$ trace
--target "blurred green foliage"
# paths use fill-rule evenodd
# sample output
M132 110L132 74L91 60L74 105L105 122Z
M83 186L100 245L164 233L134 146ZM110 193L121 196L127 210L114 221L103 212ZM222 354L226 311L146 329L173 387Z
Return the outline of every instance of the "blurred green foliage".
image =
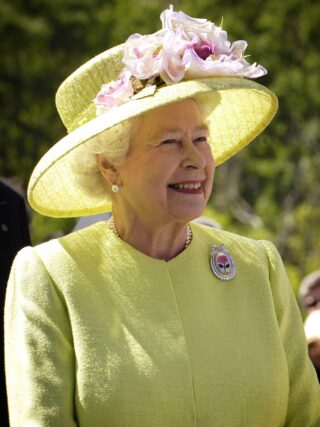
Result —
M230 40L247 39L253 60L267 67L269 74L259 80L279 96L280 109L275 119L265 132L237 156L218 168L214 184L214 191L206 213L221 223L224 228L255 238L273 240L283 256L295 290L304 275L319 267L320 253L320 151L319 147L320 57L317 43L320 39L320 2L292 0L278 1L245 0L238 2L227 0L175 1L175 8L196 17L205 17L218 25L223 18L223 26L228 32ZM82 63L104 50L124 41L132 32L151 33L160 28L159 13L168 6L168 2L147 0L9 0L0 3L0 31L1 41L0 94L2 102L0 120L0 176L17 177L26 185L34 165L52 144L63 136L65 131L54 107L54 94L60 83ZM58 234L70 231L75 221L50 219L33 214L33 242L37 243Z

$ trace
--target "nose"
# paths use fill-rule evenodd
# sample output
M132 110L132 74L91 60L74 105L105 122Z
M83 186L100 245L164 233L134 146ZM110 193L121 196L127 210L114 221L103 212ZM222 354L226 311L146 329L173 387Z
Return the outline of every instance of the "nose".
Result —
M184 168L203 169L205 166L206 162L204 154L200 151L191 139L186 139L188 140L183 141L182 146L183 155L182 166Z

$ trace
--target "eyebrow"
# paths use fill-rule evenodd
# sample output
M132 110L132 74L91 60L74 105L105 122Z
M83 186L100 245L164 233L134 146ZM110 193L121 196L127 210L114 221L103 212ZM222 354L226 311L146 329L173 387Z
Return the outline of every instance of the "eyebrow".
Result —
M169 128L167 129L163 129L153 135L154 138L158 138L164 135L169 134L177 134L181 133L181 129L179 128ZM204 124L200 126L197 126L194 130L194 132L209 131L208 125Z

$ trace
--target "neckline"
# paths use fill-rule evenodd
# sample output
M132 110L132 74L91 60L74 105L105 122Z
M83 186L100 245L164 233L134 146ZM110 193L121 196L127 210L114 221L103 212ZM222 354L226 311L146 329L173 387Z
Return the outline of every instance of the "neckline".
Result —
M114 234L112 230L107 226L107 222L105 220L103 223L105 231L105 238L111 239L118 249L124 249L131 254L136 258L150 262L157 263L164 263L167 265L172 264L177 261L183 260L184 258L188 257L191 252L195 246L197 238L196 235L196 230L197 226L193 223L188 223L192 231L193 236L191 241L189 245L178 254L174 257L169 260L155 258L140 251L136 248L131 245Z

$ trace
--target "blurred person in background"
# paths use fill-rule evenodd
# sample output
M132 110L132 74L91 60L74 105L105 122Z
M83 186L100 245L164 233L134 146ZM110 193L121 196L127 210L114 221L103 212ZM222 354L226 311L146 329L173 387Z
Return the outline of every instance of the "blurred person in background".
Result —
M320 392L316 376L308 355L300 313L279 253L271 242L253 240L192 221L202 215L211 193L215 167L237 153L263 131L276 113L278 101L272 92L251 80L267 73L263 66L246 62L244 54L246 41L229 42L225 31L206 20L193 18L170 8L161 14L162 29L150 36L132 35L126 43L102 53L79 68L60 87L56 96L58 110L68 129L68 135L60 141L42 158L32 174L28 190L30 205L39 212L54 217L76 217L101 213L112 209L112 217L60 238L20 252L16 258L8 286L5 316L6 332L6 367L11 425L105 427L189 427L193 426L242 427L315 427L320 425Z
M301 283L299 290L300 303L302 307L307 314L305 321L305 332L307 340L309 356L316 370L319 382L320 382L320 270L318 270L305 277Z
M20 194L9 186L4 182L0 180L0 284L1 288L0 301L0 314L1 318L0 323L1 330L0 335L1 341L0 364L1 362L0 377L0 396L2 404L0 406L0 414L1 426L8 426L9 424L5 383L4 357L3 318L6 287L12 263L17 252L24 247L30 245L29 220L25 204L24 199Z

